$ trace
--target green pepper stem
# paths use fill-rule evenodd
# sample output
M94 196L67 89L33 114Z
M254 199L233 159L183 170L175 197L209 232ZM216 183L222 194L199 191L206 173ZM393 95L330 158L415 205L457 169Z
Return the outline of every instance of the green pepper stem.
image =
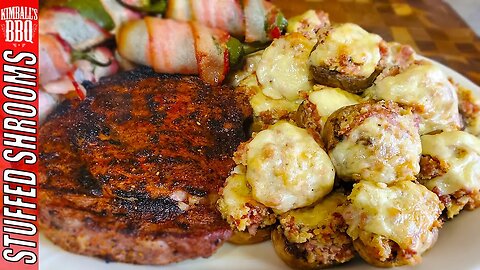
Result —
M242 59L247 55L258 51L264 49L269 46L269 43L262 43L258 42L252 43L243 43L241 42L237 39L233 37L230 37L226 44L227 49L229 53L229 57L230 65L233 66L241 62Z
M243 46L243 51L244 55L246 55L262 50L266 48L271 44L269 43L260 43L254 42L256 43L246 43L242 44Z
M112 60L110 59L109 58L107 62L102 62L95 58L91 53L79 51L73 51L72 54L72 61L81 60L86 60L97 66L103 67L107 67L111 65L112 64Z

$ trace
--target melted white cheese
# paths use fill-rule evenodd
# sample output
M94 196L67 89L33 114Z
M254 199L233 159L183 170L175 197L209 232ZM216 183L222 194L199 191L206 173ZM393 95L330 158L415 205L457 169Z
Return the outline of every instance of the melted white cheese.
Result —
M358 238L360 233L363 232L380 235L394 241L403 249L408 249L422 253L425 249L424 244L430 244L432 236L430 231L438 217L440 216L443 206L436 195L423 186L409 181L404 181L398 182L389 187L383 183L376 183L365 181L355 184L351 194L348 198L351 202L344 215L346 221L349 227L347 232L354 240Z
M424 155L429 155L436 158L444 164L447 164L447 172L424 183L429 189L438 188L441 195L452 194L459 190L474 191L480 191L480 139L466 132L460 131L453 131L451 132L445 132L434 135L425 135L421 138Z
M327 119L332 113L341 108L351 105L357 104L360 102L361 98L358 96L338 88L334 88L316 85L315 85L312 92L308 95L308 101L314 104L316 108L318 114L322 119L322 127Z
M289 211L281 216L279 220L280 224L283 228L284 234L289 241L293 243L303 243L315 236L315 229L324 227L330 227L336 217L333 216L334 213L342 213L347 196L339 192L333 192L313 207L308 207ZM292 225L290 222L293 220L295 229L291 230Z
M325 196L332 190L335 173L334 168L328 156L307 131L285 121L281 121L265 130L260 132L248 143L246 159L247 170L246 174L248 183L252 186L252 196L259 202L279 213L283 213L289 210L310 205Z
M255 74L257 67L263 53L263 49L259 51L245 56L244 61L245 62L242 69L236 71L229 75L229 85L236 87L240 85L243 80L252 75Z
M420 127L420 133L425 134L434 131L441 130L445 131L456 130L461 126L461 120L458 108L458 99L455 88L449 81L446 75L436 66L426 61L421 63L412 65L396 76L392 76L386 77L375 83L375 85L365 91L364 95L375 100L391 100L404 105L412 106L422 119Z
M220 212L230 225L240 231L244 231L253 223L251 214L261 215L267 212L267 208L256 201L252 198L251 191L247 184L245 176L245 169L241 166L237 166L232 173L227 179L220 198L217 203ZM275 217L267 216L263 216L261 227L267 226L272 224L276 221ZM259 210L265 210L263 211L257 211Z
M393 124L384 117L373 116L367 119L357 127L353 129L347 138L337 144L329 153L336 170L339 177L349 179L389 183L402 180L414 180L416 175L421 170L419 164L421 152L421 146L420 137L415 126L413 115L410 114L391 119L396 124Z
M314 45L315 44L299 33L293 33L274 40L270 46L266 48L258 65L256 73L264 95L273 99L286 99L291 101L298 100L300 92L307 92L311 90L313 85L311 81L312 80L307 60Z
M466 131L480 138L480 111L476 111L475 109L471 110L468 108L462 108L468 111L468 115L464 115L466 124L465 131ZM458 86L458 93L463 99L467 99L463 102L465 102L476 108L480 108L480 98L478 94L469 89L465 88L461 86ZM463 105L461 101L460 106Z
M286 116L290 113L296 111L300 105L302 101L301 99L291 101L284 98L280 99L273 99L264 95L255 75L253 74L243 79L239 84L240 89L249 89L247 90L251 95L249 101L252 107L254 115L258 117L266 114L276 119L280 119Z
M320 12L320 13L314 10L309 10L304 13L294 17L288 19L287 33L297 32L302 34L306 37L311 40L317 40L317 36L316 34L319 29L328 26L330 23L328 19L328 15Z
M379 35L369 33L356 24L346 23L333 27L321 36L316 48L312 53L310 57L310 64L316 66L323 66L336 71L346 74L365 77L369 77L375 70L381 58L379 45L382 39ZM349 59L350 66L355 66L355 69L345 66L345 59Z

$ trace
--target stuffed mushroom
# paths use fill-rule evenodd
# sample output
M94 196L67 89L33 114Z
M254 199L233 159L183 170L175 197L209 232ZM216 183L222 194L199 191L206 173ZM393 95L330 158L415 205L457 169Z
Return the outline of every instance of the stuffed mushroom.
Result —
M349 23L345 23L321 29L318 34L318 42L315 47L310 56L309 61L315 80L320 84L332 87L337 87L354 93L358 93L371 86L378 74L383 70L382 63L383 52L386 52L386 44L379 35L369 33L356 24Z
M351 193L348 197L349 203L344 212L343 216L348 226L347 233L353 240L354 248L363 259L373 265L381 267L391 267L405 265L414 265L421 262L421 255L435 244L441 223L439 218L444 207L435 194L422 185L409 181L401 181L388 186L383 183L377 183L365 181L355 184Z
M304 35L295 32L274 40L262 53L258 53L254 56L247 58L251 67L244 72L238 72L231 82L238 87L238 91L247 94L249 101L254 113L254 118L255 130L261 130L278 121L284 119L290 119L297 110L304 98L304 95L312 90L313 84L313 79L309 70L308 59L310 53L315 43L304 36Z
M280 214L290 210L310 205L327 195L333 188L335 173L334 168L328 156L310 133L306 130L284 121L280 121L255 135L250 141L241 145L235 154L235 161L246 168L245 174L247 183L251 186L252 196L256 201L272 209L275 213Z
M419 178L422 184L437 194L446 207L448 218L452 218L464 208L471 210L480 206L480 139L466 132L460 131L454 131L431 135L425 135L421 137L423 150L421 164L421 171Z
M328 153L335 167L338 177L346 181L358 181L363 180L387 183L404 180L414 180L420 169L419 163L421 154L421 147L420 136L418 132L418 120L411 110L402 108L395 103L382 101L374 103L365 103L344 107L338 110L328 118L323 135Z
M344 263L352 259L355 253L351 239L346 232L347 227L342 215L343 208L346 201L346 196L341 192L334 192L315 205L311 207L292 210L280 216L278 228L272 232L272 241L276 252L283 261L294 269L310 270L319 269L338 264Z
M376 81L374 85L365 91L364 96L371 99L378 100L387 100L394 101L402 105L411 107L420 117L420 131L421 135L433 132L457 130L462 127L461 117L458 108L458 100L455 86L450 82L445 74L436 66L429 62L424 61L420 61L411 65L397 75L380 78Z
M308 94L304 102L302 103L297 111L295 118L296 123L301 126L315 131L320 135L326 121L330 115L340 108L352 105L357 104L362 100L359 96L348 92L338 88L334 88L318 85L314 85L314 91Z
M252 196L251 189L246 181L245 170L243 166L237 166L227 179L224 187L220 193L220 198L217 202L217 208L225 220L229 223L233 230L233 235L229 241L236 244L251 244L261 242L270 238L271 227L276 221L276 217L272 210L255 200Z
M317 40L317 32L321 29L330 26L330 22L328 14L320 10L309 10L301 14L291 18L289 18L287 28L287 33L293 33L295 32L300 33L310 40Z
M459 100L459 111L462 116L465 123L465 131L466 131L480 138L480 97L476 95L469 89L465 88L461 86L457 86L457 92Z

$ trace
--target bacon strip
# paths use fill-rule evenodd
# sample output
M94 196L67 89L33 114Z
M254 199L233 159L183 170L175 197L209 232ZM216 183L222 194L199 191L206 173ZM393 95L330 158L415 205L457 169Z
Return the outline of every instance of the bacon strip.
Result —
M39 22L40 26L40 34L57 34L71 46L75 50L85 50L107 40L111 35L94 22L82 17L80 13L74 9L68 8L51 8L42 11L40 14L40 18Z
M70 52L63 45L56 36L50 35L39 35L39 39L40 65L40 84L60 79L66 73L73 68L72 64L70 62Z
M243 16L243 12L240 3L236 0L191 0L191 4L194 20L204 25L214 28L219 28L225 30L234 35L239 36L243 36L245 30Z
M145 20L149 35L150 66L152 66L156 72L163 73L197 74L198 72L195 55L194 41L191 28L190 28L189 24L169 19L162 19L151 17L146 17Z
M191 23L195 40L195 44L196 56L200 78L204 81L212 85L218 85L224 80L228 71L228 57L224 57L229 55L225 44L229 37L228 33L222 30L218 29L209 28L198 23Z
M138 19L142 18L140 14L130 9L125 7L122 5L116 0L100 0L103 6L106 11L114 21L115 27L112 32L112 33L116 33L121 25L125 22L132 20Z
M42 90L50 94L61 95L66 95L71 92L75 92L77 96L82 99L85 98L86 92L84 88L81 84L86 81L95 82L103 77L115 74L118 70L119 66L112 52L107 47L98 47L91 50L88 54L91 59L80 59L75 61L72 65L70 69L62 73L58 73L59 78L41 83ZM92 62L93 58L98 63ZM105 64L105 66L97 64Z
M266 7L263 0L243 0L244 7L245 25L246 30L245 35L245 42L253 42L258 41L263 43L268 41L267 33L265 28L266 16L267 14Z
M170 19L162 19L154 17L147 17L142 20L133 21L126 24L121 28L117 37L117 48L120 55L124 58L135 63L151 66L155 71L160 73L199 74L204 81L213 85L220 84L225 78L229 68L229 54L226 44L230 37L229 33L223 30L214 28L210 28L195 22L190 23L177 21Z

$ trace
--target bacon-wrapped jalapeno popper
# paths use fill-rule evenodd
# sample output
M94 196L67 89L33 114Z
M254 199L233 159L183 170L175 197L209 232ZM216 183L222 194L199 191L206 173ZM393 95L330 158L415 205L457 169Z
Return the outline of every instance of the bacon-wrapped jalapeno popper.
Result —
M259 42L264 43L275 38L279 37L286 28L287 22L280 9L268 1L262 0L174 0L164 1L154 0L150 1L140 0L120 0L126 5L141 11L146 11L152 13L161 13L163 17L183 21L195 21L203 25L224 30L236 37L245 37L245 42Z
M220 84L225 78L231 66L237 64L242 56L256 49L251 46L245 45L225 31L217 28L210 28L195 22L182 22L169 19L164 19L152 17L145 17L144 19L131 21L123 25L117 35L117 49L121 56L135 63L153 67L156 72L163 73L198 74L205 82L215 85Z

